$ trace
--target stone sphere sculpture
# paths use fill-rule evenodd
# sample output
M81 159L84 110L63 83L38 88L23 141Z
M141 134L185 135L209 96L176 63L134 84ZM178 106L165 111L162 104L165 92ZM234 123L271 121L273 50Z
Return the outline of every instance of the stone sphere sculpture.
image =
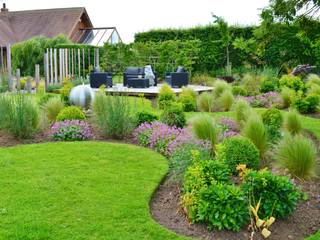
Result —
M83 108L89 108L93 100L94 96L94 92L90 86L86 85L80 85L71 89L69 97L70 103L73 105L79 106Z

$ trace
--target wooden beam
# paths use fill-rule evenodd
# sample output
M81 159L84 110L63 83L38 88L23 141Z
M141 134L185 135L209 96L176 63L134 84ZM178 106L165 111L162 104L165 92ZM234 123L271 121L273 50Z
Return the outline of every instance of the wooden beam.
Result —
M7 45L7 64L8 80L9 90L12 91L13 91L13 81L12 74L11 57L11 45L9 45L11 44Z

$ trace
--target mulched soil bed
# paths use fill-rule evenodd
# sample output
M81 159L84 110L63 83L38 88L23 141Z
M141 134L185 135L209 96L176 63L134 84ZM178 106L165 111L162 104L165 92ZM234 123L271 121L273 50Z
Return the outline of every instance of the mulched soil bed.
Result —
M236 233L229 231L209 231L205 225L199 224L190 224L184 214L180 209L179 205L180 193L180 185L166 179L159 187L155 193L151 202L150 203L151 214L156 221L163 226L179 234L206 240L250 240L248 239L260 240L264 238L258 233L253 234L255 235L251 239L251 233L244 227L240 232ZM284 240L288 239L299 240L316 232L320 227L320 182L305 182L300 184L303 188L304 192L309 195L309 200L299 204L295 213L286 220L277 220L270 228L272 233L268 240Z

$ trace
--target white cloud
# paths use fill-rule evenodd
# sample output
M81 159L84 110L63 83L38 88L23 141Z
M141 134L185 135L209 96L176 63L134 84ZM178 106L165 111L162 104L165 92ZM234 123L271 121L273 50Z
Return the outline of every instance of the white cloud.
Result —
M55 0L51 1L47 0L0 0L0 2L6 2L8 8L12 11L48 8L75 7L85 6L93 23L97 27L116 26L120 34L125 42L133 41L134 37L134 33L156 28L165 28L170 27L174 28L181 27L187 27L199 25L204 25L212 22L211 12L216 15L224 17L230 24L240 24L244 25L257 24L259 21L259 10L268 4L268 0L184 0L155 0L153 1L143 0Z

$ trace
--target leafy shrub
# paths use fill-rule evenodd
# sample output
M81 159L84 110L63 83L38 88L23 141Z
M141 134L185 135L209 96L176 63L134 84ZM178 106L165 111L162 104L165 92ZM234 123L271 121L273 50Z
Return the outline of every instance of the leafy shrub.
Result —
M224 91L221 95L217 100L220 110L225 111L229 111L234 101L234 98L232 92L228 90L229 91Z
M286 108L290 107L291 104L295 96L295 91L287 87L283 87L281 91L281 96L283 104L283 107Z
M203 160L207 160L211 159L210 152L207 148L207 147L202 144L190 143L185 143L175 148L169 160L170 172L171 178L178 180L182 179L185 173L187 168L191 166L193 162L193 155L192 153L196 151L198 155L198 159L201 161Z
M115 95L113 96L109 95L105 95L104 92L97 92L93 104L93 111L99 127L103 132L104 136L118 139L122 139L131 133L133 126L133 120L130 114L130 105L128 99L129 98L125 96Z
M242 186L243 189L250 198L250 202L254 207L261 198L261 204L259 210L259 215L261 219L266 219L272 216L276 218L285 218L293 213L301 196L301 194L287 177L279 176L273 174L267 170L262 170L258 171L248 170L244 176L244 182Z
M299 113L295 110L291 110L285 115L284 124L284 128L289 132L292 134L299 134L302 130L302 124Z
M280 78L279 83L280 87L287 87L295 91L305 91L305 85L303 81L302 81L300 77L291 75L284 75Z
M181 104L176 103L172 103L164 108L162 115L161 113L161 118L160 118L162 122L170 126L176 126L181 128L185 126L186 122L186 119L185 114L183 111Z
M79 107L73 106L70 106L63 108L59 113L56 118L57 121L72 120L85 120L86 118L85 114L83 112Z
M248 139L243 137L239 137L231 137L224 140L221 144L217 145L216 155L216 159L219 161L225 162L229 167L231 171L235 174L236 173L236 166L240 164L245 164L249 168L257 169L259 166L259 152L255 145Z
M233 86L232 88L232 92L234 96L247 96L248 94L247 92L243 87L239 86Z
M300 97L295 99L294 103L293 103L296 109L301 113L315 113L318 109L318 108L320 101L320 95L310 94L305 97Z
M60 122L56 122L56 123L52 125L50 134L51 136L54 140L63 141L80 141L89 139L93 137L92 131L90 127L87 122L78 120L67 120Z
M260 157L263 157L268 147L268 136L266 128L263 123L262 119L259 116L251 115L245 124L243 130L243 135L251 140L260 152Z
M316 163L317 153L316 148L312 141L300 135L293 136L288 134L283 139L278 145L278 149L276 155L277 159L281 166L289 170L292 175L302 178L310 177L314 176Z
M38 107L32 98L26 95L19 94L13 95L5 94L0 97L0 128L5 129L15 137L21 139L29 138L33 136L33 134L37 131L38 127L39 119L39 111Z
M263 122L265 125L267 129L268 135L269 136L271 140L275 140L279 139L281 135L280 130L281 127L283 123L283 118L281 113L280 110L273 108L271 109L267 109L267 110L263 112L262 117Z
M239 231L241 227L249 221L249 215L247 202L245 193L238 187L233 185L217 184L201 190L199 198L198 211L196 220L199 222L204 222L209 224L209 228L215 228L220 230L224 229L236 231Z
M191 112L196 111L197 107L197 95L195 91L190 88L183 87L182 90L182 91L179 96L178 100L182 105L183 111L186 112Z
M206 92L201 94L200 95L198 98L198 105L199 109L203 112L209 112L213 111L213 102L214 100L213 95L210 94Z
M248 95L255 95L259 93L260 87L260 80L256 75L250 74L245 74L241 80L241 83L244 89L247 91Z
M66 78L63 81L62 89L61 87L60 90L61 99L67 104L69 104L69 96L71 91L73 87L73 85L71 81L69 80L71 79Z
M158 106L160 109L164 109L166 106L170 105L174 102L176 101L176 96L174 92L170 86L166 84L164 84L161 88L159 92L158 99Z
M136 113L136 124L137 126L141 125L141 124L146 122L149 123L159 120L158 114L157 116L156 114L149 112L145 111L141 111Z
M265 77L262 77L260 89L261 92L264 93L275 91L278 89L279 85L279 79L275 77L269 77L263 76Z
M43 108L49 121L52 122L54 122L56 119L58 115L64 107L64 102L60 99L62 98L56 97L52 97L54 98L50 98L44 105Z
M226 82L222 80L216 80L213 86L214 88L214 89L213 93L215 98L217 98L221 97L222 93L226 91L231 91L231 85L230 85Z
M207 115L199 115L192 120L192 129L196 137L201 140L208 141L210 142L213 148L217 142L218 138L219 130L217 125L215 125L214 120L210 117Z
M232 108L235 113L235 115L236 119L239 124L239 125L243 125L247 119L250 115L252 110L250 106L247 101L240 99L233 104Z

